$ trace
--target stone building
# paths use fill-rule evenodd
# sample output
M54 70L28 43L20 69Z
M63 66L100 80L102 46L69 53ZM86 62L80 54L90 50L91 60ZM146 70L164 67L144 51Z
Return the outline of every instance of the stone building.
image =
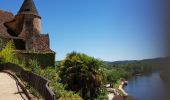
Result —
M55 61L55 52L52 51L49 47L49 35L47 34L42 34L41 29L41 18L37 10L33 0L24 0L24 2L22 5L22 6L15 17L12 13L0 10L0 37L3 41L5 43L10 40L12 39L14 41L15 49L18 54L18 57L27 61L31 59L35 59L39 62L41 66L46 67L44 66L49 66L54 65Z

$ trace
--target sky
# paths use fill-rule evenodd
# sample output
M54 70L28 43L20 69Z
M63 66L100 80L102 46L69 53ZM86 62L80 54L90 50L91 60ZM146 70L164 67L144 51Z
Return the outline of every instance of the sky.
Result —
M162 0L34 0L40 16L42 17L42 31L44 34L48 33L50 37L50 48L56 52L56 60L61 60L65 58L66 54L75 51L86 54L93 57L101 59L107 61L130 60L137 60L157 57L164 56L162 52L164 39L163 34L164 30L163 29L163 7ZM0 0L0 9L2 10L9 11L16 14L22 4L23 0Z

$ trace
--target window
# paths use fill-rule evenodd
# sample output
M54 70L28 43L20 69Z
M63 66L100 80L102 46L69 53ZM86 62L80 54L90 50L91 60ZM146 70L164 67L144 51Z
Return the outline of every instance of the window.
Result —
M30 11L30 9L25 9L25 11Z
M17 36L17 34L13 31L9 29L7 29L7 32L12 36L18 37Z
M25 46L25 41L22 39L14 39L14 44L16 49L19 50L25 50L26 49Z

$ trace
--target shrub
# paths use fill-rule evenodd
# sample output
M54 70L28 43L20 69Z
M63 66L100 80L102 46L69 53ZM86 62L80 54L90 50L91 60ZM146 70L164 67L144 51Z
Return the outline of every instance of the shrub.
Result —
M57 98L61 98L63 100L69 100L67 99L72 100L81 100L81 97L77 94L71 91L69 91L65 90L65 86L61 83L58 82L61 80L58 74L58 68L50 67L45 68L47 69L42 70L41 75L42 76L49 80L50 82L50 87L55 93Z
M52 82L51 81L50 86L55 93L57 98L61 99L62 100L82 100L80 96L72 91L65 90L65 86L62 84L58 82L54 82L56 83Z
M106 88L103 88L100 93L97 97L97 98L94 99L96 100L108 100L108 92Z
M30 62L30 68L29 69L34 73L38 75L42 74L41 73L41 67L40 67L38 62L36 61L38 60L30 60L29 64Z
M7 63L8 62L16 64L24 68L25 68L25 62L18 59L16 55L16 53L14 49L14 44L12 39L11 41L7 42L7 43L4 48L0 51L0 57L1 63ZM1 43L1 39L0 41Z
M14 45L12 40L10 41L6 44L5 48L2 49L0 53L0 55L2 58L2 62L16 62L16 58L14 50Z

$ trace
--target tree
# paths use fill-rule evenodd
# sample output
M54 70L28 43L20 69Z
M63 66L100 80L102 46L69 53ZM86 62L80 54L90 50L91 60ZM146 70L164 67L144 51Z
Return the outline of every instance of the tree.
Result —
M62 62L62 66L60 74L61 80L62 78L62 83L66 84L66 88L70 90L74 91L78 93L82 96L82 98L86 99L88 98L93 99L98 96L99 92L103 85L104 76L102 68L104 63L99 60L92 57L90 57L84 54L73 52L69 54L68 54L65 60L63 61Z

